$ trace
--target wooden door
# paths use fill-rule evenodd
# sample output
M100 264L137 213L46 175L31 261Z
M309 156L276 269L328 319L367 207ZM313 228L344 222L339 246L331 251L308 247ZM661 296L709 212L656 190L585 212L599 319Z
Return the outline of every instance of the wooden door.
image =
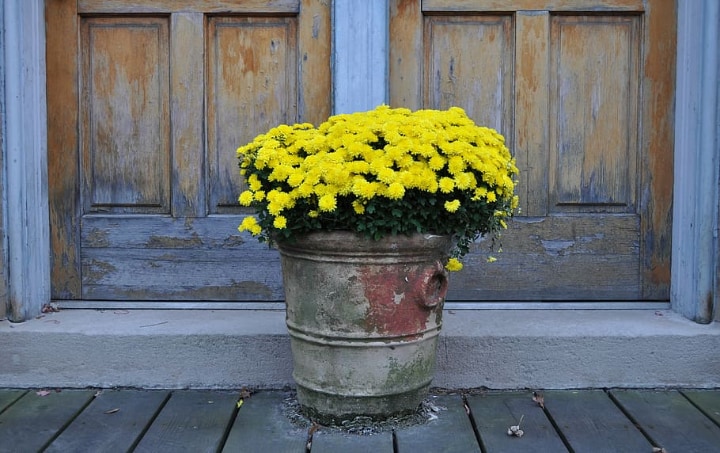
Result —
M390 32L390 97L392 106L443 108L462 106L477 123L498 129L506 138L521 171L518 187L522 211L501 239L503 251L494 264L486 263L488 240L477 243L464 271L452 277L450 300L535 301L629 301L669 299L671 234L673 97L674 90L676 9L674 0L392 0Z
M98 0L46 0L50 205L52 244L52 299L176 301L267 301L283 299L277 254L236 231L244 213L235 201L241 189L235 149L277 123L320 122L330 114L330 6L323 0L184 0L116 1Z

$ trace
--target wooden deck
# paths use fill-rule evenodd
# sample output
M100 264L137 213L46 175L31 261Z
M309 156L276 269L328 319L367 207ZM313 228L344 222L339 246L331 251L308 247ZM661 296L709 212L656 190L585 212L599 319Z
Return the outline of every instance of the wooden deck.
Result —
M292 412L292 394L285 391L261 391L241 399L240 391L159 390L51 390L47 391L0 389L0 452L184 452L313 452L413 452L473 452L494 453L517 452L630 452L705 453L720 452L720 390L616 390L548 391L543 393L544 408L534 401L531 392L506 392L432 393L431 402L438 410L430 413L438 418L423 423L371 434L353 434L329 428L313 426ZM522 420L523 437L508 436L508 428Z

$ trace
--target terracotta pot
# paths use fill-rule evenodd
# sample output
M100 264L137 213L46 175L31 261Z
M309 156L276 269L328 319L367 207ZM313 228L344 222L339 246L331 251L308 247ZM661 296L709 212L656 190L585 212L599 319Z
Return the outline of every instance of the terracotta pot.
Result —
M433 235L395 236L375 241L353 233L339 231L313 233L299 238L295 243L279 243L287 309L286 319L291 341L298 400L307 414L321 423L335 423L361 415L377 419L414 411L426 396L434 373L437 340L442 321L442 309L448 286L447 274L443 266L451 243L450 237Z

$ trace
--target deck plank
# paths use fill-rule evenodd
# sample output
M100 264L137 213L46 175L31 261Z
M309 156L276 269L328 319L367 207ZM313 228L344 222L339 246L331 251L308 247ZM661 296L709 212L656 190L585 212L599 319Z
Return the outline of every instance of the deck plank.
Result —
M290 396L288 392L274 392L259 392L244 400L227 438L223 451L228 452L252 451L274 453L304 453L307 439L307 428L293 425L283 411L284 400Z
M383 432L371 435L350 434L336 431L326 431L321 429L313 434L311 453L365 453L369 452L376 453L393 453L393 441L391 432Z
M0 414L7 407L13 403L27 392L24 390L0 389Z
M706 416L710 417L716 424L720 425L720 390L684 390L680 392L704 412Z
M696 408L677 391L623 390L612 390L611 394L650 437L658 447L663 447L668 452L699 453L705 453L720 450L720 428Z
M437 412L438 418L421 425L398 429L395 434L399 453L431 452L436 453L465 453L480 452L480 448L476 438L468 415L465 409L463 400L460 395L443 395L431 399L434 405L447 409Z
M541 408L532 399L532 395L528 392L502 392L483 395L471 395L467 397L468 404L477 429L486 452L521 453L531 451L566 452L567 448ZM522 417L522 422L520 426L524 433L522 437L511 436L507 433L510 426L517 425Z
M45 452L100 451L129 451L138 440L170 393L165 391L125 390L117 391L102 391L91 403L63 432L59 437L54 440Z
M220 447L226 431L229 426L235 413L235 409L239 394L230 392L185 390L172 393L170 398L137 446L135 452L150 452L154 453L165 452L216 452Z
M652 446L644 436L613 402L603 390L585 390L583 391L549 391L544 394L544 406L575 453L633 453L653 450Z
M39 451L65 426L75 417L78 413L93 397L94 391L64 390L60 392L53 391L45 396L41 396L32 391L28 392L0 415L0 452Z

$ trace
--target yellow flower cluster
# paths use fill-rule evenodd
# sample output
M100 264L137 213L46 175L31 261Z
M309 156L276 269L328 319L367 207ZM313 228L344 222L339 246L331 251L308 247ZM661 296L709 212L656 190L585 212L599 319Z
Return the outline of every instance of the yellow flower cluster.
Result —
M237 150L242 175L246 177L248 188L239 195L239 203L244 206L255 206L261 222L253 217L246 217L239 229L270 240L273 233L296 229L297 233L324 227L323 220L333 222L332 226L359 230L376 228L368 211L376 213L384 207L392 208L389 218L377 223L389 233L406 232L411 228L403 224L419 210L444 210L450 226L440 229L442 234L453 233L466 236L470 233L483 234L495 229L494 224L504 226L504 218L510 216L519 203L514 191L514 179L518 171L502 136L494 130L475 125L462 109L455 107L443 111L395 109L382 105L371 111L333 116L316 128L309 124L279 125ZM431 231L436 227L438 216L431 215L428 226L413 220L412 228ZM483 207L483 220L470 215L476 204ZM468 219L490 221L490 226L472 225L468 228ZM465 220L452 219L463 215Z

